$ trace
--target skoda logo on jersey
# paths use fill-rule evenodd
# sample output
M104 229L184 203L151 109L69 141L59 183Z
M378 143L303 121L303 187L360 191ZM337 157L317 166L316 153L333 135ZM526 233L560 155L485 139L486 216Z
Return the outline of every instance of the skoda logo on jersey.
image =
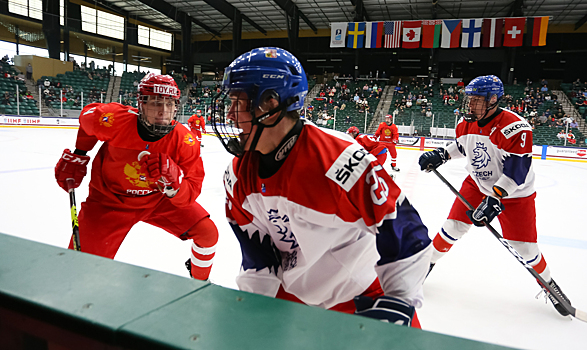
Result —
M491 158L487 151L487 147L481 142L476 142L476 146L473 150L474 155L472 165L476 167L476 169L480 169L486 167L489 163L491 160Z

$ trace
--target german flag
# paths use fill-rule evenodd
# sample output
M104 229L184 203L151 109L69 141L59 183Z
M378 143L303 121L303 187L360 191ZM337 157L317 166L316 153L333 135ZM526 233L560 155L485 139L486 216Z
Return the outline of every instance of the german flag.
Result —
M527 18L526 46L546 46L546 37L548 25L549 18L547 15L542 17L535 17Z

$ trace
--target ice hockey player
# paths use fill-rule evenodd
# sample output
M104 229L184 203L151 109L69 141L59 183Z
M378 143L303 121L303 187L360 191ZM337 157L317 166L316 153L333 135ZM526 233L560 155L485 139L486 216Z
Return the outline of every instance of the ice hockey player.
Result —
M414 308L422 305L422 283L428 269L431 242L417 212L373 156L343 133L319 128L299 117L308 88L305 71L296 57L281 48L257 48L240 56L226 68L221 93L217 100L227 100L228 116L242 132L234 139L231 127L218 122L216 117L212 117L212 125L219 139L230 153L236 156L226 170L224 180L227 197L227 218L241 245L242 264L237 283L241 290L348 313L354 313L405 325L419 326Z
M198 141L200 142L200 146L203 147L205 146L201 143L202 139L202 135L205 131L205 119L202 115L201 110L196 110L196 113L191 116L188 120L188 125Z
M395 177L391 170L390 163L386 163L388 151L387 147L380 142L375 140L372 136L365 134L360 134L359 128L355 126L351 126L346 133L355 139L363 148L376 157L377 161L383 166L390 175L395 181Z
M424 153L418 161L423 171L434 169L452 159L465 157L467 161L466 168L470 175L463 182L460 192L467 201L477 209L470 210L457 198L454 202L447 219L433 241L434 248L430 268L467 232L473 224L483 227L483 222L490 223L495 217L499 218L504 237L509 243L524 259L559 295L568 300L551 276L549 267L537 244L534 174L532 163L532 128L523 118L512 112L497 106L504 93L503 84L499 78L492 75L476 77L466 86L463 107L465 111L464 117L456 127L456 142L449 145L446 149L440 148ZM559 313L568 315L567 311L549 294L549 298Z
M208 278L211 268L218 236L215 224L210 220L209 215L196 201L201 191L204 172L199 143L189 131L175 120L180 96L180 91L171 76L151 73L143 78L138 86L138 109L115 103L104 104L98 103L88 104L81 112L75 152L65 149L55 168L56 182L65 190L78 187L85 175L90 158L87 154L99 140L103 142L92 163L89 196L82 205L79 217L79 232L81 251L113 259L129 231L137 222L142 221L163 229L183 240L192 240L191 263L186 265L194 278L204 280ZM71 241L68 248L74 247Z
M378 140L388 148L391 158L392 170L396 171L400 171L396 164L397 160L397 151L395 145L397 144L399 137L398 128L392 121L391 115L385 115L385 122L381 122L375 134L375 136Z

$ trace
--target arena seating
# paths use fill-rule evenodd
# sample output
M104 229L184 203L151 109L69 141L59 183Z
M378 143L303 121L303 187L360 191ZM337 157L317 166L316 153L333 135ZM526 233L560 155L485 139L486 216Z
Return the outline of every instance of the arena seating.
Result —
M19 73L13 66L5 62L1 62L0 87L0 92L3 92L0 96L0 113L12 115L16 115L19 111L21 115L29 115L31 116L39 114L38 105L38 101L37 101L24 97L27 91L27 88L24 81L14 79ZM3 103L5 94L7 91L9 97L7 103ZM17 85L20 96L18 107L17 104L17 98L16 94L17 90Z

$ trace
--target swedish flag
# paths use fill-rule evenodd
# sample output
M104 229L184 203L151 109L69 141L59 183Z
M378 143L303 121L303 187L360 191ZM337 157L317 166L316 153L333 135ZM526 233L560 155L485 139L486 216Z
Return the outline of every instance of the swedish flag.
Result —
M364 44L365 30L365 22L353 22L348 23L348 27L347 48L363 48Z

